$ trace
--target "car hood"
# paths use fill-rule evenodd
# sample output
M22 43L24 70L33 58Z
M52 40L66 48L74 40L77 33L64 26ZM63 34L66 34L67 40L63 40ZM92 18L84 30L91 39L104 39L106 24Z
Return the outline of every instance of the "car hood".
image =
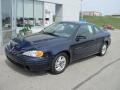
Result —
M28 36L24 37L24 40L30 42L32 44L37 44L41 42L45 42L49 40L56 39L57 37L49 35L43 34L35 34Z
M12 40L17 43L17 48L22 49L22 48L26 49L27 48L32 48L30 47L34 48L32 47L37 48L46 47L52 45L56 45L54 44L59 43L67 40L66 39L66 38L55 36L45 34L41 34L37 33L39 34L35 34L28 36L27 36L20 38L16 38Z

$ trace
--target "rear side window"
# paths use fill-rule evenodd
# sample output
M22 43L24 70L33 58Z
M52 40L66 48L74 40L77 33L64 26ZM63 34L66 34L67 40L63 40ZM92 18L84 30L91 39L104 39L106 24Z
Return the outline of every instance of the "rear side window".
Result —
M94 35L94 31L92 26L90 25L81 25L80 29L79 30L77 35L80 36L84 36L89 37L93 35Z
M93 30L94 29L96 34L99 33L103 32L102 31L99 27L95 26L93 26Z

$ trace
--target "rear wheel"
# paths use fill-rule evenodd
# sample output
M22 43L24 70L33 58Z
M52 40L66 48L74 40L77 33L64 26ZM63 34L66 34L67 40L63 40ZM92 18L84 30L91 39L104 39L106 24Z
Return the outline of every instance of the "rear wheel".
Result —
M108 46L107 43L104 43L102 46L98 55L100 56L104 56L106 54Z
M55 58L52 63L51 70L52 73L55 74L59 74L63 72L67 66L68 64L68 57L66 53L61 53L59 54L58 54Z

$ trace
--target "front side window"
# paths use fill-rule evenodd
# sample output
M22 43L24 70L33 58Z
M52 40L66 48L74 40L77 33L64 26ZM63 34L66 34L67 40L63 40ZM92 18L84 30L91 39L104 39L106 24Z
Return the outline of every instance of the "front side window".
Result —
M80 30L78 32L78 36L84 36L89 37L93 35L94 33L94 31L91 25L81 25Z
M59 36L64 37L68 37L72 36L75 31L79 26L80 25L68 23L56 23L58 24L54 24L48 27L43 30L44 33L49 33Z

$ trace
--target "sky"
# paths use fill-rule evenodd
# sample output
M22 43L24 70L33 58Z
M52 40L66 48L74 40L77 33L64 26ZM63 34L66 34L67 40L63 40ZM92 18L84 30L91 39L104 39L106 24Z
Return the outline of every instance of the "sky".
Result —
M98 11L102 12L103 15L108 15L116 13L120 13L120 0L83 0L83 11Z

